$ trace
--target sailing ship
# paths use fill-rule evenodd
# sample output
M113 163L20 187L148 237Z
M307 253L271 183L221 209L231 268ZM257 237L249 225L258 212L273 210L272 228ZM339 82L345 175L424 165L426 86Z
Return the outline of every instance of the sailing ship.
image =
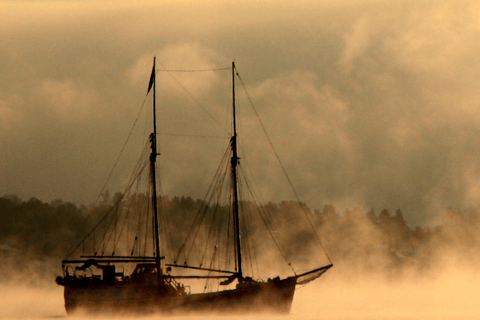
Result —
M236 67L232 62L232 131L223 162L229 168L224 172L231 182L225 183L229 189L227 197L232 203L225 206L207 204L201 206L191 228L186 233L186 240L179 246L178 253L169 259L162 255L161 230L165 221L161 222L162 197L157 195L157 159L158 155L156 113L156 61L154 57L153 68L148 88L147 95L153 90L153 131L146 146L145 165L139 165L134 177L139 177L141 172L148 171L149 190L142 194L138 193L128 197L126 193L116 198L113 206L62 262L63 275L56 278L56 283L64 287L65 308L68 315L80 311L89 313L144 314L152 313L179 314L190 312L234 313L259 312L289 313L296 288L317 278L332 267L332 261L297 274L270 277L266 280L256 279L245 272L246 231L242 231L241 207L256 207L240 201L239 164L235 92ZM217 235L216 240L199 245L199 225L209 219L213 217L223 216L223 223L213 222L209 228L202 228L207 236ZM188 257L196 254L203 256L210 255L209 265L189 263ZM200 292L194 292L195 281L213 282L217 285L202 285ZM130 236L130 244L121 245L119 240L122 232ZM130 229L146 232L151 239L131 234ZM217 172L217 179L210 191L220 189L218 181L225 177ZM221 267L220 258L229 255L232 259ZM232 241L221 242L219 234L227 235ZM121 225L120 218L129 218L131 222ZM144 216L144 211L152 211L151 219ZM216 229L226 225L227 231L222 233ZM95 236L101 228L104 232L103 236ZM137 220L139 226L132 227L132 220ZM135 209L124 209L125 202ZM184 263L179 263L182 253L185 258ZM224 255L219 254L223 247L226 252ZM130 182L128 189L137 183ZM205 198L215 199L211 194ZM145 208L138 203L147 203ZM85 251L90 248L91 254ZM187 273L193 270L194 274Z

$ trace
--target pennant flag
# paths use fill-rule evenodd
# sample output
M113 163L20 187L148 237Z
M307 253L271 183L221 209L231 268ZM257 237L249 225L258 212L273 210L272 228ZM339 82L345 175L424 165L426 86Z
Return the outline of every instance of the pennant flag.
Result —
M155 77L155 64L152 69L152 71L150 79L148 88L147 93L147 95L150 91L153 85Z

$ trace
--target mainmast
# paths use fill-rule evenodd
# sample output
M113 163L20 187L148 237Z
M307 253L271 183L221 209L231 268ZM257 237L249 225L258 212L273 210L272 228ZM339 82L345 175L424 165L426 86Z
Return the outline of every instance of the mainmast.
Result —
M154 223L155 261L157 269L157 277L159 281L159 285L161 282L162 272L161 267L160 248L160 244L158 226L158 211L156 185L156 158L159 154L157 152L157 147L156 138L157 136L156 121L156 66L155 65L156 59L154 56L152 75L151 76L149 88L153 83L153 132L150 136L151 148L150 162L151 166L152 192L152 196L154 215Z
M231 139L232 155L231 161L231 165L233 185L233 212L235 235L236 248L237 266L237 270L238 280L241 281L243 280L242 268L242 264L241 243L239 213L238 196L237 173L238 160L239 160L237 152L237 143L236 120L236 108L235 93L235 65L232 61L232 73L233 109L233 135Z

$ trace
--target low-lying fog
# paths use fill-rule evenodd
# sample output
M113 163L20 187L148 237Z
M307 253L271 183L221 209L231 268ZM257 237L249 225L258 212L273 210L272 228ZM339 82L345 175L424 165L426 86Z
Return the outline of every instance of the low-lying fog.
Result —
M451 210L442 214L437 226L411 227L406 224L399 210L393 216L385 209L377 215L372 211L366 212L358 208L339 213L331 206L326 206L323 210L311 212L329 261L315 258L325 256L312 237L307 236L304 229L291 223L285 224L289 231L282 233L290 250L286 253L293 255L293 265L302 262L299 271L312 261L317 267L332 262L334 266L318 279L297 289L290 314L285 319L423 319L472 319L480 315L480 275L478 267L480 212L472 210ZM78 221L78 213L74 206L62 203L45 204L38 200L26 202L3 197L0 203L9 208L4 210L3 220L11 223L10 234L3 232L0 271L0 319L41 319L66 316L63 306L63 287L55 285L55 277L61 274L61 252L65 251L63 246L70 243L77 227L50 221L54 217L68 221ZM274 217L292 217L298 209L295 203L286 202L274 207ZM272 260L270 247L259 246L259 258L271 260L267 270L283 275L279 267L281 261ZM170 205L176 203L188 213L188 199L171 199ZM62 228L49 228L50 232L44 233L45 226L62 225ZM258 233L261 243L266 241L264 233ZM32 217L31 212L44 212ZM78 315L77 319L87 318ZM262 315L262 319L270 317Z
M424 319L474 319L480 315L480 290L480 275L470 268L451 262L422 277L407 273L400 279L388 279L381 274L355 275L342 266L335 267L314 282L297 289L292 307L291 314L281 318L294 319ZM63 288L52 284L29 286L19 283L0 286L0 319L38 319L67 317L63 308ZM270 316L262 315L261 319L270 318ZM76 320L88 317L75 316ZM151 316L152 320L161 316ZM250 318L234 316L232 318ZM273 320L279 316L271 316ZM192 316L188 319L198 317Z

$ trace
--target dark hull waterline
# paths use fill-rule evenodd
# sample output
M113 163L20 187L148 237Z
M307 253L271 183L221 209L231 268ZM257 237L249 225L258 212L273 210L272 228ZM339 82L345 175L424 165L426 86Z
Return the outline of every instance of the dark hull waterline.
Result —
M113 285L109 286L92 284L84 287L76 286L65 286L65 307L68 315L77 312L83 312L91 314L113 313L118 314L149 314L154 313L171 314L200 313L216 313L220 314L233 313L289 313L293 299L296 283L296 277L286 278L287 279L265 282L256 282L236 289L205 293L178 295L172 290L152 285L137 286L127 285Z

